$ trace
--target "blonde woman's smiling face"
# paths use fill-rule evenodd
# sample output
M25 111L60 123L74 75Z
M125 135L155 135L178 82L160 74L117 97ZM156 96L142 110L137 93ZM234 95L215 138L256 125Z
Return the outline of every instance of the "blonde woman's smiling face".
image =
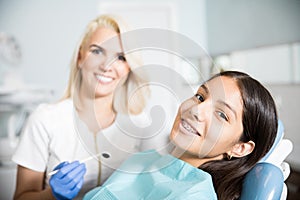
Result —
M122 78L127 75L130 70L129 66L124 55L121 41L119 35L113 30L109 28L102 28L104 27L96 29L84 46L81 47L80 55L79 57L78 64L81 69L82 77L82 84L81 89L85 91L89 91L89 93L95 95L95 97L100 97L104 96L111 95L117 86L117 85Z
M206 158L213 159L218 157L231 150L238 141L243 131L242 118L243 106L240 91L234 80L227 77L221 76L213 79L207 82L200 87L195 95L181 104L170 135L170 138L177 147L186 151L185 153L202 158Z

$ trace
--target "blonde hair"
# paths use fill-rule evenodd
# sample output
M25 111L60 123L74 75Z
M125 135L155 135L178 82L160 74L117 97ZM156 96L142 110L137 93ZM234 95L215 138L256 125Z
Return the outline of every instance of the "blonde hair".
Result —
M113 108L116 112L132 114L137 114L141 113L144 108L146 104L146 97L149 96L150 92L145 79L140 76L132 70L142 65L141 59L139 57L136 53L131 53L126 56L126 52L124 52L128 64L131 69L126 78L122 81L122 85L118 87L114 93L114 97ZM75 50L72 57L70 65L70 71L68 84L65 92L62 99L73 98L75 93L78 92L82 81L82 76L80 70L78 66L78 61L80 50L98 28L109 28L113 30L119 34L121 41L122 46L124 46L122 39L122 33L125 33L129 28L128 26L120 17L112 15L101 15L93 20L87 25L86 29Z

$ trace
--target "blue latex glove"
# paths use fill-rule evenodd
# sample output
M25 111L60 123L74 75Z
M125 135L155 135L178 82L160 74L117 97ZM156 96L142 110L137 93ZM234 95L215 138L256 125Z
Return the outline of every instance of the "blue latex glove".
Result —
M86 171L86 168L84 163L80 163L77 161L75 161L70 163L66 162L63 162L56 166L54 170L59 170L56 174L52 175L49 182L53 194L55 198L59 200L72 199L77 196L83 184L83 178Z

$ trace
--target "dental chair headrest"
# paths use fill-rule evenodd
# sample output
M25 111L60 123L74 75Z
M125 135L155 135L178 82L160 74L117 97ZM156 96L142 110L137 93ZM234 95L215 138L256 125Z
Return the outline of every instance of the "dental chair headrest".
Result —
M279 144L283 138L284 134L284 128L283 124L279 119L278 123L278 127L276 137L274 142L271 148L267 154L259 161L262 162L263 162L267 160Z

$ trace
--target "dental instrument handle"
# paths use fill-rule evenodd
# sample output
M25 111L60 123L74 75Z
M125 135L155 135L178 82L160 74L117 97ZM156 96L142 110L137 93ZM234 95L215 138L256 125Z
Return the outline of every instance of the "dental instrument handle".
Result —
M86 158L79 161L80 163L84 163L100 155L98 154L94 156L90 156ZM52 171L48 173L48 176L51 176L55 174L60 170L58 169L53 171Z
M55 170L50 172L49 171L48 176L51 176L57 173L59 170Z

